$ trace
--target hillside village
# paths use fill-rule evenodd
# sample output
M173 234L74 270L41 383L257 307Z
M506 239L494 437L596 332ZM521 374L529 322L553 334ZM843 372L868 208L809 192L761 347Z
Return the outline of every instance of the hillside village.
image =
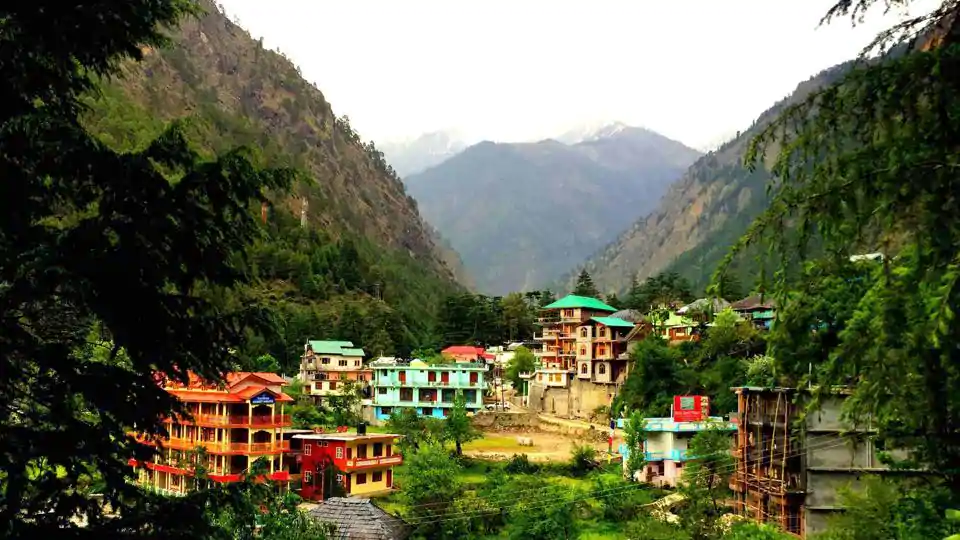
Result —
M450 76L436 66L395 82L380 54L409 50L412 25L428 19L412 5L391 13L371 46L365 24L316 14L333 7L232 2L243 18L211 0L129 0L124 2L24 3L0 6L0 202L0 422L0 538L16 540L83 538L253 540L383 539L582 540L957 540L960 535L960 223L957 212L960 99L960 0L938 0L926 12L910 1L893 3L912 14L878 35L858 57L811 74L725 68L758 50L723 48L739 28L768 29L734 2L696 33L720 53L699 63L667 61L642 87L694 73L699 101L721 82L701 69L710 63L736 73L737 92L746 96L762 77L804 81L754 119L716 148L699 150L654 131L618 121L533 140L464 142L440 130L394 145L366 140L312 80L344 82L333 61L309 76L300 66L339 59L356 68L349 81L376 74L361 92L331 92L353 112L412 87L403 106L410 129L422 129L428 116L466 109L492 126L514 105L529 109L568 88L522 94L552 73L527 58L557 59L533 37L497 60L515 68L506 94L415 107L422 94ZM623 95L583 87L577 105L633 109L636 87L588 74L612 53L561 57L564 75ZM647 114L666 112L699 131L716 120L673 98L687 87L675 81ZM841 45L817 47L787 31L798 22L782 16L780 68ZM861 24L877 0L834 1L822 23L849 17ZM510 13L525 37L546 29L544 15L571 15L553 7ZM590 6L570 21L594 31L588 15L623 24L632 5ZM273 48L247 28L276 20L301 45ZM552 120L517 113L508 127L540 134ZM481 14L503 21L502 8L482 3L464 17L489 33ZM472 45L468 27L452 23L451 43L434 54ZM655 20L702 23L671 5ZM351 38L322 44L348 26ZM547 116L572 115L569 101ZM422 51L402 61L420 67Z

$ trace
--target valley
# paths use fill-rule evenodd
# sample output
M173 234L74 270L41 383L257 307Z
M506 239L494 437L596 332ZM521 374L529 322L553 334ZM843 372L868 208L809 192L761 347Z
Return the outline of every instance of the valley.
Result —
M826 15L799 2L776 13L736 6L601 5L500 8L472 0L435 7L391 3L358 10L356 4L228 1L231 12L214 0L130 0L71 4L36 2L0 6L0 202L0 406L0 537L252 540L574 540L850 540L953 539L960 528L960 283L960 140L960 0L945 0L877 37L876 48L829 68L843 40L818 42L798 29L808 18L868 20L875 0L836 1ZM735 136L704 153L697 144L738 127ZM765 111L740 127L725 120L763 107ZM773 88L786 95L774 103L750 103ZM797 85L799 64L821 70ZM677 41L676 23L692 31Z

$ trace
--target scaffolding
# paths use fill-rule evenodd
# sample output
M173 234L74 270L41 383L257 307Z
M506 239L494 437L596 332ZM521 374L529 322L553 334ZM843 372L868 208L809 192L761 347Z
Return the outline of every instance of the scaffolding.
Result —
M803 437L797 424L798 409L794 402L795 390L787 388L767 388L743 387L734 389L738 396L738 423L736 461L737 467L731 486L735 495L735 509L737 514L757 522L775 524L784 531L802 538L804 534L803 506L805 491L803 471Z

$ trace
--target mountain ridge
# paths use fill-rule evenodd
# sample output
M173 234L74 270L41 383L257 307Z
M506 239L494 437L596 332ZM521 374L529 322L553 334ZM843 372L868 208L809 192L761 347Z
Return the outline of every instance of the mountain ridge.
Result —
M853 63L847 62L824 70L799 84L793 92L773 105L735 137L699 158L666 193L652 212L635 220L610 242L568 273L557 285L560 289L569 289L579 272L586 268L602 292L624 292L633 279L643 280L663 271L675 271L692 282L696 289L703 290L714 269L751 223L767 206L766 188L772 177L763 165L750 172L741 161L752 137L787 106L800 101L821 86L837 82ZM756 277L756 266L741 257L734 269L744 284L752 283Z
M535 289L558 278L562 270L585 258L629 223L637 209L647 209L700 153L681 143L642 128L625 128L606 136L569 145L555 139L517 143L479 142L441 163L404 179L410 193L416 198L426 220L443 233L457 251L480 291L496 294Z

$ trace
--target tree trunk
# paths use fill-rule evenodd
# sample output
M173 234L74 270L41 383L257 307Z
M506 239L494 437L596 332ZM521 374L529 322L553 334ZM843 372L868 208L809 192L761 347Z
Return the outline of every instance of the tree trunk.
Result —
M457 457L462 456L462 448L461 441L457 438L455 442Z

